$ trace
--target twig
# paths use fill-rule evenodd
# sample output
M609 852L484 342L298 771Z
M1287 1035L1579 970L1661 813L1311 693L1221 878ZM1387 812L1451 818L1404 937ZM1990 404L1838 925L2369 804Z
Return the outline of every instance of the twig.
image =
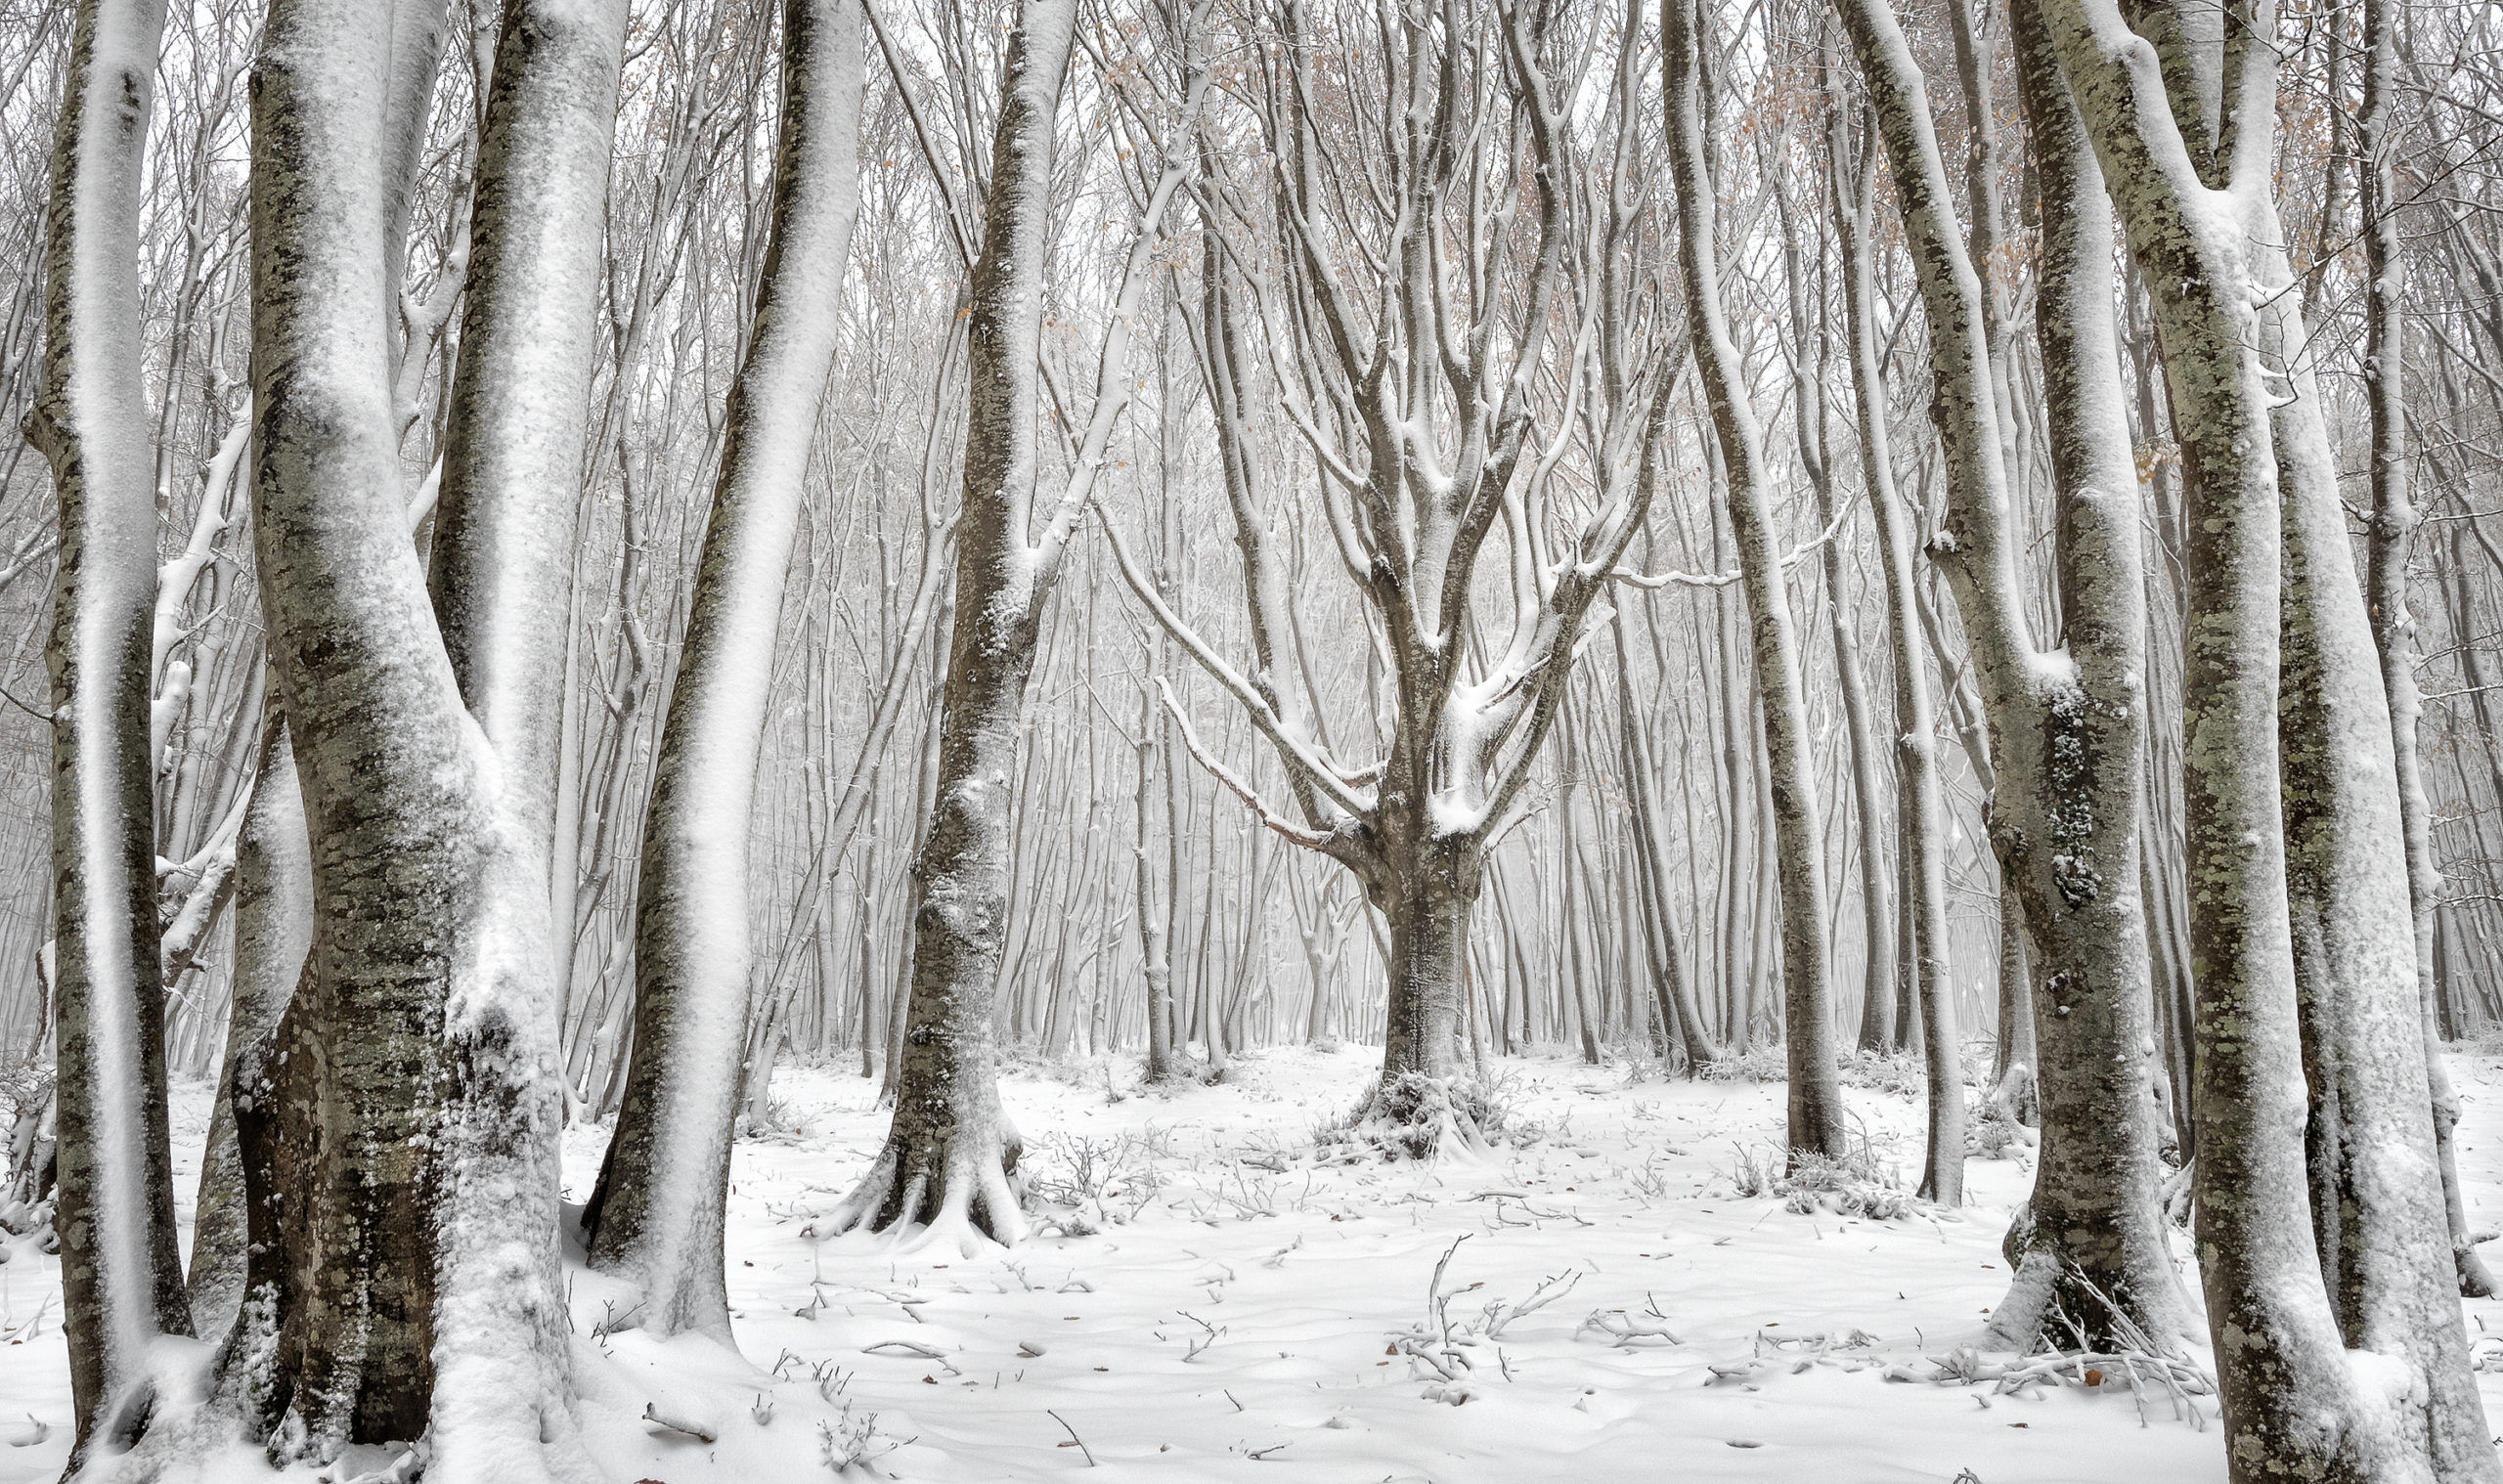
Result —
M1061 1424L1069 1434L1073 1442L1079 1447L1087 1462L1089 1467L1098 1466L1088 1447L1071 1425L1054 1410L1046 1409L1048 1415Z

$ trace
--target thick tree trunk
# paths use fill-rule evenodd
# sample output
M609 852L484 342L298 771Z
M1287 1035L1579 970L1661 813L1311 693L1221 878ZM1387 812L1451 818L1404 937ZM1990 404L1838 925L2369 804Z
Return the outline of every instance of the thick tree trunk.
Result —
M2157 42L2132 32L2112 0L2050 0L2043 13L2156 307L2184 461L2188 600L2183 807L2188 831L2197 1051L2200 1266L2216 1343L2228 1459L2235 1480L2495 1480L2502 1474L2468 1373L2435 1164L2390 733L2292 300L2271 158L2277 52L2184 45L2184 17L2160 12ZM2352 1160L2342 1234L2316 1250L2305 1159L2305 1026L2326 1027L2341 1126L2370 1142L2372 1160ZM2354 1286L2325 1284L2320 1253L2358 1251ZM2175 106L2203 91L2225 100L2221 124ZM2275 14L2250 21L2261 41L2275 36ZM2298 1010L2299 933L2309 1016Z
M913 965L894 1120L874 1166L832 1217L835 1227L924 1228L932 1242L954 1242L971 1253L985 1237L1012 1245L1025 1232L1012 1176L1022 1145L998 1098L992 1023L1006 924L1011 809L1020 716L1033 661L1039 613L1066 538L1059 521L1038 546L1029 529L1037 471L1037 353L1049 235L1056 119L1074 34L1076 0L1025 0L1008 47L991 155L989 205L968 318L970 394L953 634L942 706L935 809L914 871L920 896L913 917Z
M2315 1230L2331 1304L2348 1343L2398 1362L2426 1392L2421 1412L2395 1421L2396 1447L2426 1453L2441 1479L2503 1476L2485 1428L2457 1303L2458 1272L2440 1176L2411 887L2390 711L2339 492L2337 468L2308 358L2311 335L2297 297L2276 296L2256 314L2262 372L2292 389L2270 409L2285 547L2281 595L2280 766L2296 991L2311 1096L2309 1144ZM2291 281L2274 204L2254 213L2255 278L2276 284Z
M1411 1099L1405 1088L1419 1079L1447 1081L1462 1074L1461 1032L1470 929L1483 863L1468 853L1441 849L1430 842L1411 846L1393 865L1395 886L1381 896L1388 941L1383 1071L1365 1115L1404 1122Z
M2149 942L2140 882L2145 600L2139 530L2141 503L2120 379L2110 263L2111 215L2101 177L2038 14L2015 16L2018 77L2042 188L2043 245L2038 312L2059 525L2057 547L2073 680L2037 713L2033 729L1998 726L2004 756L1991 820L2004 878L2002 931L2039 947L2030 992L2042 1112L2042 1142L2031 1204L2005 1242L2017 1278L1992 1319L1995 1341L2030 1349L2056 1308L2097 1344L2121 1344L2130 1327L2169 1344L2205 1332L2174 1271L2159 1199L2164 1170L2149 1048L2154 1033Z
M856 0L786 0L783 22L784 98L771 224L748 355L728 394L724 451L679 670L662 733L643 837L636 921L635 1043L616 1133L583 1217L592 1264L640 1284L644 1295L633 1322L664 1335L689 1330L729 1338L722 1240L731 1145L748 1044L755 961L748 888L750 814L768 708L770 666L804 492L803 479L836 348L839 303L858 199L858 129L863 81L862 20Z
M1695 0L1664 0L1665 92L1679 209L1679 256L1687 286L1688 322L1728 472L1729 509L1750 614L1780 902L1780 940L1788 1064L1788 1143L1791 1157L1840 1157L1846 1151L1842 1101L1834 1062L1827 908L1816 787L1807 753L1808 735L1797 640L1771 525L1761 431L1720 296L1713 193L1701 124Z
M404 136L430 91L441 7L283 0L270 14L253 89L254 521L265 623L297 760L317 905L305 977L277 1030L276 1086L236 1107L252 1246L242 1319L223 1354L216 1401L277 1457L329 1458L345 1443L429 1441L428 1478L531 1480L578 1462L566 1387L567 1323L556 1261L556 1025L548 920L548 803L566 608L566 531L545 529L529 498L572 503L588 373L564 350L588 331L593 277L562 266L593 250L623 8L528 0L509 8L488 103L474 253L481 286L453 390L454 444L482 453L461 489L495 555L447 580L440 606L468 624L465 670L448 656L407 529L391 399L390 271L405 185L376 140ZM590 172L568 190L532 174L552 150ZM169 1425L148 1439L173 1457L203 1444L194 1429ZM521 305L585 323L513 325ZM523 488L560 468L556 492Z
M175 1230L166 1100L150 718L155 516L139 325L138 220L156 56L165 19L162 0L85 0L75 14L53 164L46 248L44 383L26 431L50 458L59 511L58 573L48 657L53 698L52 848L59 1243L78 1454L126 1441L154 1396L151 1352L157 1335L191 1332Z

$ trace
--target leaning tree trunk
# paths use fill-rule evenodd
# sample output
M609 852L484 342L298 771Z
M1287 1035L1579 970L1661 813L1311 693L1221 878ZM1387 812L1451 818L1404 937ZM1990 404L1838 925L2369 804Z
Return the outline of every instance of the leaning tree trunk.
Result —
M2390 731L2301 339L2272 180L2277 51L2261 43L2224 51L2224 128L2213 129L2198 113L2199 72L2219 59L2181 42L2180 15L2155 14L2170 53L2132 31L2112 0L2049 0L2043 15L2154 302L2187 479L2184 795L2196 996L2199 1244L2232 1473L2239 1484L2280 1479L2491 1481L2502 1477L2466 1363L2434 1158ZM2325 1283L2321 1252L2354 1251L2347 1233L2316 1250L2305 1158L2305 1030L2326 1029L2342 1126L2369 1140L2376 1157L2345 1166L2356 1207L2341 1213L2373 1252L2354 1285ZM2276 17L2264 6L2250 22L2261 43L2273 40ZM2300 962L2312 1026L2298 1004L2298 932L2310 937Z
M1663 0L1664 87L1679 214L1678 252L1687 289L1688 325L1728 472L1729 508L1750 613L1778 865L1788 1079L1789 1155L1840 1157L1846 1151L1841 1095L1834 1061L1827 909L1819 815L1797 639L1771 525L1762 432L1721 297L1714 201L1699 110L1700 61L1693 0ZM1933 1016L1933 1037L1954 1049L1953 1029Z
M254 528L264 616L309 827L316 909L305 975L278 1028L274 1087L236 1108L251 1242L245 1301L207 1413L280 1458L330 1459L343 1445L427 1439L430 1480L542 1479L580 1462L567 1391L567 1318L557 1267L557 1046L548 909L548 810L568 587L571 492L580 458L597 224L623 19L615 0L517 0L507 9L484 123L469 317L453 390L446 475L481 545L430 594L406 526L391 392L389 263L405 188L377 141L405 132L429 91L441 7L345 0L279 0L268 19L252 95ZM169 1460L220 1440L174 1419L147 1439ZM461 666L446 652L437 608L465 636Z
M748 356L729 391L722 463L647 809L637 909L634 1053L615 1135L584 1217L592 1264L641 1285L632 1323L665 1335L690 1329L729 1338L722 1241L731 1144L746 1056L753 961L748 884L750 814L768 700L769 670L804 493L803 476L836 350L840 297L858 202L858 129L863 79L862 23L856 0L786 0L783 27L784 99L771 225Z
M2478 1255L2467 1218L2455 1155L2461 1107L2443 1065L2438 1018L2434 926L2443 881L2433 854L2430 815L2418 739L2421 703L2416 677L2415 624L2406 599L2407 569L2421 518L2411 497L2405 405L2404 252L2397 207L2393 111L2397 84L2396 20L2391 0L2365 0L2366 55L2363 107L2356 120L2356 145L2362 160L2360 201L2366 264L2364 378L2370 415L2372 520L2368 549L2368 612L2391 716L2402 839L2405 849L2435 1136L2459 1291L2466 1296L2492 1296L2495 1280Z
M894 1119L874 1166L832 1217L835 1228L925 1228L929 1239L977 1249L983 1237L1013 1244L1025 1229L1012 1177L1022 1145L998 1098L992 1020L1006 925L1012 802L1020 715L1034 657L1039 611L1067 539L1059 519L1038 546L1028 531L1037 474L1038 353L1058 109L1074 36L1076 0L1025 0L1006 56L983 247L974 271L969 313L969 405L953 633L942 707L935 808L914 871L920 893L913 918L914 953Z
M150 720L155 518L139 317L138 220L155 61L164 22L163 0L84 0L75 17L53 165L46 249L44 384L25 430L50 458L59 509L58 576L48 656L53 700L52 846L59 1200L56 1214L78 1454L127 1441L154 1394L151 1352L157 1335L191 1332L175 1229L165 1084Z

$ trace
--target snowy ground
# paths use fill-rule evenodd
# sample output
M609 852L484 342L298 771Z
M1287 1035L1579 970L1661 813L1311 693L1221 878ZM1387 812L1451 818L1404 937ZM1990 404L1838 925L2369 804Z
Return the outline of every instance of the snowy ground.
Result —
M1684 1479L2013 1484L2223 1481L2212 1397L2194 1426L2166 1395L2072 1386L2022 1392L1888 1380L1976 1339L2007 1278L1997 1246L2006 1211L2031 1178L2023 1158L1972 1162L1972 1206L1879 1221L1734 1193L1741 1163L1770 1155L1781 1123L1778 1086L1647 1081L1563 1060L1512 1064L1514 1114L1545 1129L1524 1148L1432 1166L1331 1165L1314 1157L1311 1133L1361 1088L1375 1052L1355 1048L1256 1056L1226 1084L1140 1097L1131 1065L1012 1078L1007 1095L1041 1181L1066 1188L1086 1161L1106 1225L1094 1235L1040 1234L1015 1251L901 1250L872 1239L816 1240L809 1220L850 1187L884 1129L864 1082L836 1069L785 1070L775 1089L790 1130L739 1146L730 1207L730 1288L742 1352L603 1330L603 1284L584 1274L574 1290L585 1423L597 1462L618 1484L822 1479L849 1453L872 1460L842 1477L943 1481L1263 1479L1357 1484ZM55 1479L66 1458L68 1411L56 1264L23 1245L1 1270L0 1443L50 1436L0 1451L0 1484ZM2503 1058L2461 1056L2454 1068L2469 1109L2463 1152L2480 1226L2503 1225ZM1905 1096L1855 1087L1850 1104L1881 1162L1909 1171L1918 1156L1916 1109ZM188 1194L206 1119L206 1087L177 1089L177 1176ZM1520 1305L1553 1277L1571 1288L1485 1337L1490 1305ZM1457 1390L1401 1351L1465 1354L1474 1369ZM578 1129L566 1150L579 1198L605 1130ZM2471 1304L2471 1330L2503 1336L2503 1303ZM1444 1309L1456 1345L1429 1313L1429 1287L1447 1253ZM2503 1373L2486 1376L2489 1414L2503 1419ZM642 1420L649 1405L714 1442Z

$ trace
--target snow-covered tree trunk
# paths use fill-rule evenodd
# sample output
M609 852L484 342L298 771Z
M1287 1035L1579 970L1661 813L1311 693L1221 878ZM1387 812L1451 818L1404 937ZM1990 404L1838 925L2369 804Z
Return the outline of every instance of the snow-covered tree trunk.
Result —
M221 1359L217 1414L280 1457L329 1458L347 1442L427 1442L429 1479L527 1479L574 1471L564 1308L556 1262L558 1071L548 907L548 802L568 588L566 528L547 529L532 502L553 498L571 511L589 371L568 348L586 345L623 9L611 0L513 0L485 111L473 303L452 392L457 501L479 543L430 601L400 493L389 290L404 186L388 148L428 95L440 17L422 3L280 0L267 20L253 87L254 523L264 618L296 761L317 903L305 975L276 1032L273 1085L237 1111L252 1247L242 1317ZM165 1424L148 1442L174 1457L217 1439ZM456 668L437 626L437 606L460 622L471 648Z
M644 1297L632 1322L666 1335L690 1328L726 1339L730 1331L721 1245L731 1139L740 1097L755 959L748 890L750 814L768 709L771 662L804 493L804 474L836 350L841 299L858 200L858 137L863 78L862 22L856 0L788 0L783 15L784 96L770 229L748 353L728 395L724 450L678 674L661 738L644 830L637 912L634 1050L615 1136L584 1219L593 1264L640 1283Z
M2135 870L2144 604L2136 530L2139 501L2113 343L2109 279L2091 260L2109 215L2083 147L2038 148L2038 162L2070 186L2059 202L2046 203L2042 337L2062 536L2057 550L2068 643L2047 651L2035 643L2020 594L2007 455L2012 442L1992 342L1993 295L1972 253L1995 238L1995 224L1977 219L1970 242L1955 228L1952 191L1921 73L1887 0L1844 0L1841 10L1886 149L1930 332L1931 418L1939 437L1950 499L1933 551L1955 593L1988 723L1989 831L2017 910L2005 915L2040 953L2032 967L2046 1155L2055 1230L2012 1233L2012 1246L2043 1249L1995 1322L2003 1339L2028 1343L2057 1286L2076 1284L2062 1243L2083 1242L2125 1309L2144 1295L2149 1332L2183 1332L2187 1309L2171 1290L2154 1209L2156 1138L2137 1050L2147 1022L2146 941ZM2073 1161L2053 1169L2048 1151L2076 1162L2118 1140L2126 1176L2114 1183ZM2103 1231L2137 1233L2129 1243L2104 1244ZM1935 1035L1929 1048L1934 1078L1943 1071ZM1977 184L1976 211L1993 209ZM2053 104L2029 84L2032 105Z
M2164 1176L2156 1100L2150 946L2140 887L2145 609L2139 489L2118 363L2110 200L2039 15L2021 7L2013 25L2018 78L2040 188L2042 245L2036 307L2058 524L2056 553L2075 684L2039 714L2039 742L2012 736L2006 754L2031 765L2000 770L1991 822L2015 847L2004 851L2003 932L2031 937L2042 958L2031 973L2042 1119L2034 1192L2005 1247L2018 1278L1992 1316L1996 1342L2028 1349L2059 1312L2096 1343L2122 1344L2129 1325L2169 1344L2205 1332L2174 1270L2159 1196Z
M227 1039L210 1137L203 1157L188 1282L195 1320L203 1333L217 1334L230 1326L244 1297L250 1243L247 1162L270 1157L272 1150L243 1146L240 1113L264 1104L276 1085L275 1052L277 1031L296 989L311 942L313 896L307 828L284 718L272 707L265 717L251 799L238 841L234 961Z
M1025 1229L1012 1177L1022 1145L998 1098L992 1020L1005 930L1018 721L1034 658L1039 609L1067 539L1059 518L1037 546L1029 531L1038 467L1038 347L1051 222L1050 193L1061 94L1075 33L1076 0L1023 0L1008 47L991 153L988 205L967 319L970 385L953 631L942 709L935 812L913 870L921 894L913 918L912 982L901 1040L897 1107L887 1140L868 1174L833 1217L837 1227L927 1228L932 1240L975 1247L983 1237L1014 1244Z
M2314 1229L2332 1308L2348 1344L2396 1362L2423 1392L2420 1410L2397 1419L2397 1447L2423 1450L2442 1479L2502 1476L2467 1360L2453 1249L2435 1136L2415 920L2391 713L2338 485L2338 469L2311 360L2313 337L2297 293L2276 292L2255 307L2256 351L2275 397L2269 413L2283 528L2279 724L2283 828L2296 991L2311 1096L2309 1145ZM2248 204L2249 279L2274 288L2294 282L2272 193L2256 193Z
M1834 1062L1828 914L1816 783L1807 753L1809 742L1799 646L1773 533L1763 437L1738 349L1731 337L1720 283L1717 211L1702 126L1696 0L1663 0L1664 95L1678 205L1678 253L1687 291L1689 330L1728 472L1728 506L1750 615L1754 664L1760 697L1778 885L1788 1079L1788 1143L1791 1156L1840 1157L1845 1153L1842 1098ZM1958 1199L1953 1179L1939 1199Z
M1937 726L1928 650L1919 633L1915 580L1916 535L1894 476L1886 390L1876 329L1875 249L1876 153L1866 151L1847 199L1839 189L1845 152L1841 111L1835 109L1830 150L1837 178L1836 217L1842 243L1846 327L1863 486L1870 503L1886 595L1887 642L1894 681L1897 775L1899 916L1909 929L1897 935L1898 982L1912 992L1898 995L1887 1051L1927 1040L1918 1034L1920 985L1946 976L1945 807L1938 782Z
M1137 773L1133 804L1135 830L1132 853L1134 898L1144 985L1147 1050L1146 1074L1150 1082L1167 1082L1181 1073L1173 1033L1172 975L1164 909L1165 894L1157 886L1151 861L1154 785L1164 764L1162 736L1164 721L1151 691L1142 686L1140 729L1135 745ZM1162 636L1153 641L1151 669L1161 669ZM1316 977L1316 1021L1319 1013L1319 984Z
M43 387L28 416L27 434L49 456L58 502L58 573L47 656L53 702L52 845L59 1240L78 1453L126 1441L154 1397L151 1351L158 1334L191 1332L175 1231L166 1101L150 716L155 518L141 345L138 226L147 138L165 8L160 0L86 0L76 10L53 162L45 258Z
M2427 1070L2432 1094L2435 1135L2460 1291L2466 1296L2491 1296L2496 1284L2477 1252L2462 1198L2455 1151L2461 1109L2441 1057L2435 962L2435 919L2443 884L2435 859L2428 799L2418 739L2421 704L2416 675L2415 622L2407 601L2408 568L2421 519L2411 492L2405 405L2406 364L2404 314L2406 268L2397 191L2394 111L2398 84L2397 15L2392 0L2364 0L2365 43L2364 96L2354 128L2360 171L2361 233L2366 260L2364 381L2370 417L2372 521L2368 543L2366 598L2392 721L2393 756L2413 918L2418 985L2424 1008Z
M2154 304L2186 475L2185 808L2196 997L2199 1244L2232 1470L2236 1480L2492 1480L2502 1477L2467 1366L2433 1145L2390 728L2309 377L2274 197L2277 14L2264 2L2238 17L2252 41L2210 50L2195 43L2197 16L2152 12L2153 40L2132 30L2113 0L2048 0L2043 15ZM2339 1125L2368 1139L2374 1157L2349 1161L2342 1235L2316 1250L2305 1157L2305 1030L2338 1054ZM2357 1283L2324 1283L2321 1252L2370 1250ZM2310 1026L2298 1006L2298 932L2312 939L2302 951Z

